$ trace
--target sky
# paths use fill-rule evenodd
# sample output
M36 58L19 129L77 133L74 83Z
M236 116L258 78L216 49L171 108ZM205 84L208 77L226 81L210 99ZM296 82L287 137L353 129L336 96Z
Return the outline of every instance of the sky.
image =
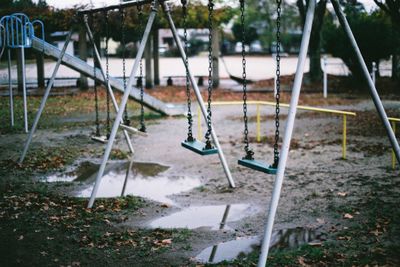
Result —
M117 4L121 1L119 0L66 0L62 1L58 0L46 0L47 3L51 6L53 6L57 8L69 8L75 6L73 5L82 4L86 4L90 5L92 2L95 7L100 7L108 5ZM367 11L368 10L375 9L376 7L375 3L371 0L359 0L359 2L363 3ZM293 0L288 0L291 1L295 1Z

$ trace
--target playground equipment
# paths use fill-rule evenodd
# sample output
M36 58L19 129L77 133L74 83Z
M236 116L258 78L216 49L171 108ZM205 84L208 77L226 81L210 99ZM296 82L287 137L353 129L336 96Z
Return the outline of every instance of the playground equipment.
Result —
M41 31L41 38L44 42L44 24L39 20L30 21L27 15L20 13L15 13L10 15L4 16L0 20L0 43L2 47L0 55L0 59L7 47L8 65L8 82L10 102L10 112L11 126L14 126L14 112L13 91L11 69L11 49L20 49L21 57L21 62L20 62L22 71L21 73L23 100L24 126L25 132L28 132L27 96L26 87L25 53L25 48L32 48L32 39L35 38L35 28L37 24Z
M314 15L316 0L311 0L308 4L307 12L304 27L298 62L293 87L291 100L283 142L280 154L279 162L268 213L267 221L265 226L261 251L258 263L258 267L263 267L266 265L272 234L273 226L282 187L284 174L286 166L293 130L297 108L304 71ZM370 94L379 115L385 128L395 154L398 162L400 162L400 148L393 131L381 101L362 56L357 43L345 16L337 0L331 0L335 12L353 50L357 59L361 66L364 77L368 83Z
M207 124L216 147L229 182L232 187L234 187L234 183L232 179L216 135L208 116L211 110L206 108L204 104L195 80L186 61L187 57L174 25L168 4L164 0L155 1L143 0L141 1L127 2L120 5L110 6L104 8L87 10L81 11L81 14L89 14L94 12L111 10L124 7L142 5L151 3L151 11L149 17L130 77L128 78L127 86L119 106L114 104L117 114L110 135L91 196L88 207L92 208L109 157L116 134L121 124L123 115L128 99L129 95L133 95L136 99L140 99L139 95L140 91L132 87L135 74L138 70L140 62L150 31L160 5L163 9L170 27L172 31L174 39L178 47L190 81L200 106L200 109ZM315 7L315 0L311 0L308 5L296 73L293 87L291 100L283 142L277 167L277 171L270 203L269 209L258 266L265 266L271 241L272 231L281 191L295 120L302 81L310 38ZM383 107L380 99L350 28L337 0L331 0L332 4L342 26L345 30L353 49L362 68L364 76L368 83L371 96L381 119L385 127L395 155L399 163L400 161L400 148ZM71 36L70 32L66 43L61 52L51 48L44 42L38 42L37 45L45 46L44 50L48 53L58 56L58 60L51 80L47 89L28 139L26 148L29 144L47 98L59 66L63 61L76 69L80 69L85 73L106 84L112 100L111 85L115 80L107 79L102 67L100 66L101 75L93 75L92 69L65 54L66 46ZM91 34L86 19L85 25L88 29L89 37ZM97 49L95 55L99 58ZM282 1L278 0L278 5ZM33 42L35 46L35 38ZM23 153L22 160L25 155Z
M100 133L99 109L98 96L97 81L94 81L95 106L95 126L96 124L95 134L90 138L93 140L102 143L106 143L108 139L110 130L110 94L109 90L106 89L106 101L107 109L106 126L106 130L107 132L105 136ZM108 84L109 76L109 67L108 44L109 29L108 24L108 13L106 13L104 18L106 31L106 46L105 50L106 64L106 78ZM96 61L94 57L93 59L93 66L97 66L96 65ZM96 74L96 69L95 67L93 69L94 73L93 75L95 78Z
M180 52L183 63L189 75L190 81L191 83L204 117L208 123L208 137L212 136L215 145L228 180L231 187L235 186L228 167L223 153L219 144L218 139L211 124L211 92L212 82L209 81L209 103L207 111L206 109L203 100L194 77L190 71L188 64L186 64L186 54L177 33L170 11L168 4L164 1L151 1L151 10L145 30L142 39L128 83L127 88L131 88L134 76L138 69L148 37L158 10L158 6L161 5L164 11L175 41ZM91 208L95 200L97 193L112 147L119 125L123 115L123 110L126 106L129 95L129 90L126 90L123 96L120 104L120 108L113 125L109 141L106 148L103 158L89 202L88 207ZM134 2L129 2L116 6L110 6L98 9L94 9L81 11L82 14L97 12L101 10L111 10L120 7L149 4L149 1L136 1ZM210 12L209 17L210 24L212 21L212 12ZM212 9L212 5L210 5L210 9Z
M134 63L132 70L127 83L126 87L114 78L110 77L107 79L106 73L101 65L94 71L94 67L89 66L84 62L65 53L72 34L72 28L61 51L48 44L43 41L33 38L33 48L42 50L47 54L57 58L57 62L47 86L43 98L26 142L19 162L22 163L28 150L34 134L37 128L40 117L43 111L61 62L70 67L106 85L107 90L110 92L110 97L117 114L113 124L104 154L88 206L90 208L93 206L97 193L118 129L122 128L124 132L126 140L132 153L133 151L126 128L127 126L123 124L123 118L124 112L129 96L131 96L151 108L165 114L178 114L174 106L159 101L144 93L143 91L133 87L135 76L140 66L140 62L153 24L158 12L158 7L161 6L172 31L174 39L179 49L183 63L189 74L189 79L191 83L204 117L209 123L209 134L212 138L230 186L235 188L235 185L217 137L211 122L208 118L211 113L211 102L207 111L194 77L185 61L186 56L170 13L169 5L164 1L139 0L119 4L101 8L82 10L77 14L83 17L84 25L90 41L93 45L96 59L100 62L100 58L98 50L94 42L93 35L88 23L88 15L97 12L106 12L110 10L121 9L133 6L139 6L151 4L150 13ZM121 90L124 94L119 105L116 103L111 87ZM75 17L72 24L80 23ZM141 131L130 128L132 132ZM211 91L209 95L211 100Z
M245 24L244 20L245 16L245 4L244 0L240 0L241 21L242 33L242 65L243 73L242 71L243 85L243 102L244 134L244 138L245 148L244 146L245 155L243 158L238 160L238 164L258 171L264 172L268 174L276 174L276 170L278 165L279 159L278 143L279 141L279 129L280 123L279 118L280 106L279 108L280 92L280 49L281 45L280 38L280 23L281 9L280 2L278 2L277 13L276 54L276 60L277 64L276 71L276 90L275 99L276 103L275 116L275 127L274 160L273 164L269 166L262 162L258 161L254 159L254 152L249 148L248 129L247 106L247 98L246 65L245 36L246 36L245 29Z
M191 133L192 131L192 116L190 112L190 100L189 77L188 68L186 68L186 87L188 99L188 120L189 124L188 129L188 136L186 140L182 142L182 146L201 155L209 155L218 153L218 150L211 143L210 134L211 136L211 125L212 117L211 104L212 100L213 78L213 56L212 45L213 37L212 33L213 29L213 12L214 4L211 0L208 3L208 32L209 30L208 39L208 85L207 90L208 94L207 107L207 117L206 121L207 125L207 130L205 136L205 144L200 141L196 140ZM187 33L186 25L187 11L187 0L182 0L183 18L185 26L184 33L185 57L184 61L186 66L188 65L188 57L187 52L188 48Z

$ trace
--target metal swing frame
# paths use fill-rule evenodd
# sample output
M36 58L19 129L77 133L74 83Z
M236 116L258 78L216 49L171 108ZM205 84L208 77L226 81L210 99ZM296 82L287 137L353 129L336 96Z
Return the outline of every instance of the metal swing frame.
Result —
M308 6L299 55L295 77L293 87L290 106L280 156L277 173L274 184L271 200L269 206L267 220L265 225L261 251L257 267L263 267L266 265L272 234L273 227L278 205L283 182L284 174L286 167L295 120L305 66L314 16L316 0L310 0ZM335 13L339 20L340 24L344 31L362 69L363 74L368 84L368 88L376 109L384 126L398 162L400 163L400 149L399 144L394 134L378 93L370 75L357 43L345 15L340 6L338 0L330 0L333 6Z
M86 15L95 12L104 11L132 6L151 4L151 10L142 38L138 52L134 61L133 67L127 83L128 90L125 91L119 105L117 103L111 89L110 80L107 81L103 67L100 63L100 69L101 77L96 76L97 80L105 84L110 93L112 102L117 113L111 131L100 166L88 205L88 209L92 207L96 198L98 189L100 185L115 139L118 129L122 128L129 148L132 154L134 151L128 133L131 132L145 135L145 133L131 127L127 128L122 122L123 113L132 90L135 77L137 71L153 24L158 12L158 7L161 6L168 22L177 46L180 52L183 63L189 74L189 78L196 96L203 115L206 120L207 116L207 111L204 105L203 99L193 74L185 63L185 53L172 18L169 5L163 0L138 0L100 8L79 11L79 15ZM38 124L53 86L56 75L66 53L67 47L71 39L73 29L72 27L66 38L66 41L59 55L51 77L48 83L38 111L35 117L34 122L27 138L23 151L19 160L19 164L23 162L32 141L34 133L36 132ZM214 144L218 151L219 158L230 187L234 188L235 184L223 152L213 126L211 126L211 134ZM89 36L90 41L93 42L93 36L90 28L87 22L83 23ZM99 52L96 46L94 46L95 57L99 60L100 58Z
M66 52L67 47L71 40L73 29L71 28L68 34L65 42L55 66L51 77L49 81L47 86L37 113L35 117L34 122L26 140L23 151L19 160L19 163L22 164L25 158L33 138L34 133L36 132L39 121L44 109L54 83L59 67ZM100 72L103 81L96 79L99 81L104 83L110 95L111 101L113 105L116 112L119 111L117 102L114 95L110 84L110 80L106 78L106 74L101 63L98 70L94 65L95 70ZM84 23L90 42L93 46L94 52L94 56L100 63L101 61L100 55L96 45L95 44L92 31L91 30L88 23L86 14L84 14ZM127 128L123 128L123 133L129 149L133 155L134 151ZM135 129L129 127L130 132L134 133ZM98 141L104 143L104 140L100 139Z
M134 63L130 76L128 80L127 88L132 88L136 73L138 70L141 59L155 19L157 15L159 5L163 10L177 46L181 55L182 60L187 72L189 73L189 78L196 96L202 113L205 119L207 119L207 111L195 79L193 75L185 61L186 55L178 34L170 12L170 8L168 4L165 0L155 0L151 2L151 10L142 38ZM95 184L92 191L90 199L88 204L88 208L92 208L105 170L118 129L120 126L123 114L123 112L128 100L130 91L129 89L125 91L120 103L119 110L116 116L111 132L98 173L97 174ZM217 136L213 127L211 125L211 135L215 146L218 151L218 154L230 187L235 187L235 184L233 180L228 166ZM125 5L130 5L145 4L149 1L137 1L133 2L127 2ZM107 7L107 9L113 9L124 6L124 4ZM104 10L104 8L94 10ZM85 13L89 13L91 11L85 11Z

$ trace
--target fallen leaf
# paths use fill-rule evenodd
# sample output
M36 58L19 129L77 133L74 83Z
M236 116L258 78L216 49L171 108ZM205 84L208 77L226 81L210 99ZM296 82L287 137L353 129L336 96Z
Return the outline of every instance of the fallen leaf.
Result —
M165 239L161 241L162 244L167 245L172 244L172 239Z
M353 217L351 214L347 213L345 214L344 214L343 218L348 219L352 219Z
M338 192L337 195L343 197L347 196L347 193L345 192Z

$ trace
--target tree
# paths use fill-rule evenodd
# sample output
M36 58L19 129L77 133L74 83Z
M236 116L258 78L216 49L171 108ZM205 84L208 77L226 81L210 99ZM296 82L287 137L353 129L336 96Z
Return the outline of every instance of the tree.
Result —
M390 20L380 11L376 11L370 14L351 5L346 5L345 12L348 20L358 44L365 61L368 67L372 68L372 62L377 62L378 66L381 60L389 57L393 52L398 42L393 42L393 31ZM359 80L362 76L361 70L342 28L336 25L332 22L329 22L324 29L323 34L324 44L324 48L335 57L340 57L345 63L353 75Z
M378 0L374 0L374 1L380 9L390 16L392 24L397 32L397 36L399 36L400 34L400 0L386 0L382 1ZM400 48L398 45L394 52L393 51L392 60L392 78L395 80L400 81Z
M322 27L324 20L326 9L327 0L320 0L316 6L313 24L312 30L310 38L309 48L310 66L310 70L309 75L310 81L318 81L322 78L322 73L320 60L321 56L321 33ZM302 22L303 27L304 27L307 9L308 4L309 0L297 0L296 3L299 10L300 15Z

